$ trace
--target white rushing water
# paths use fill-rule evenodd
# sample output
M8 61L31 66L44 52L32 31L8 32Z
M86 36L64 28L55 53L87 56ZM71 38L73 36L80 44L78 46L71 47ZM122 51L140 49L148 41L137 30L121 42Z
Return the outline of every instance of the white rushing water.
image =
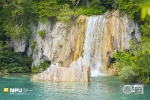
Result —
M84 60L88 61L87 62L86 66L90 66L91 72L91 76L95 76L104 75L105 73L103 66L102 68L101 57L102 41L102 35L104 30L105 20L105 15L100 15L102 16L95 16L89 17L85 20L87 20L86 27L87 27L86 30L86 34L84 44L84 46L83 50L84 48L83 56Z

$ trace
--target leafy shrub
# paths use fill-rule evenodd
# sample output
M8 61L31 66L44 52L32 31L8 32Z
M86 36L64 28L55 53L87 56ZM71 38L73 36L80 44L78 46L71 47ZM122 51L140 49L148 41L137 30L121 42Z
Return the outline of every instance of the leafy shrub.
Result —
M143 36L145 36L149 38L150 38L150 32L149 34L150 30L150 22L146 22L145 24L140 26L140 29L143 34L144 32Z
M120 77L121 80L129 82L138 82L138 77L139 79L138 75L139 77L139 72L137 68L134 66L127 66L123 67L119 73Z
M150 83L150 59L149 61L150 55L150 39L146 37L142 37L142 39L139 44L132 44L132 45L129 50L128 52L119 52L114 55L114 56L116 59L116 61L114 65L116 65L116 66L118 70L117 70L119 74L120 79L124 81L131 82L146 83Z
M105 7L101 6L100 7L96 9L91 7L92 8L88 7L90 8L82 7L77 8L76 13L78 15L85 15L90 16L95 15L99 15L103 13L104 13L105 9Z
M33 66L32 68L32 72L35 73L41 72L45 70L50 66L47 62L48 61L43 61L45 62L41 62L38 66Z
M4 73L4 75L8 74L8 69L5 69L1 71L3 75Z
M119 11L120 9L123 14L128 14L128 16L136 21L140 20L140 13L139 15L140 11L139 2L140 2L142 1L137 2L137 0L125 0L127 1L123 0L117 0L117 4L115 5L118 5L117 9L118 7Z
M40 30L38 33L41 38L45 38L46 34L46 30Z
M26 0L13 0L12 2L8 2L0 1L0 3L2 6L0 8L1 8L0 12L2 16L1 17L0 22L2 22L1 26L3 31L5 35L14 39L27 38L29 35L30 37L30 30L29 25L32 19L32 21L37 18L35 17L37 16L31 17L28 16L34 16L32 15L36 12L34 11L33 11L35 6L35 2L32 0L28 1L27 3ZM19 6L20 7L15 6L16 4L14 3L18 2ZM14 9L9 9L12 8Z
M97 15L98 15L102 14L102 10L90 8L89 9L88 8L84 14L88 16Z
M61 12L57 15L57 19L61 22L65 23L65 24L69 25L72 23L70 22L74 20L70 19L74 16L74 14L73 10L71 10L69 5L68 4L64 4L66 5L63 5L61 9L59 11Z
M32 50L33 51L37 43L36 41L32 41L30 45L30 46Z
M2 48L1 50L0 48L0 71L5 74L6 73L16 73L16 72L18 73L31 72L31 70L32 58L26 56L24 57L21 56L21 53L12 52L10 49L6 48Z
M56 0L52 0L50 1L42 1L38 2L36 7L35 11L41 18L44 17L54 17L58 15L60 7L61 6L57 4Z

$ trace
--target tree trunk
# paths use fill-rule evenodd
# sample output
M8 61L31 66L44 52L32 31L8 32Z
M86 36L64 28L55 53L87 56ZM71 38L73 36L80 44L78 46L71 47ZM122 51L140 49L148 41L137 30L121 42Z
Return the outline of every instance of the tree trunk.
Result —
M90 1L88 0L86 0L86 7L89 7L90 3Z

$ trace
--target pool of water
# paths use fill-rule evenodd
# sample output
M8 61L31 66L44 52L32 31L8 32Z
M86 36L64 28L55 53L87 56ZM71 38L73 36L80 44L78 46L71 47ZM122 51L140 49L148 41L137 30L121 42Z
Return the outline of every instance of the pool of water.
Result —
M113 76L101 77L93 77L91 78L91 82L87 83L75 82L34 82L30 81L30 79L31 75L9 75L7 76L0 76L0 100L150 100L150 85L144 85L143 90L143 94L141 94L138 92L132 92L129 94L125 94L123 91L124 84L125 85L136 85L134 84L128 83L124 83L119 80L118 77ZM7 93L4 92L4 88L12 89L16 88L18 89L22 89L22 92L14 92L10 91Z

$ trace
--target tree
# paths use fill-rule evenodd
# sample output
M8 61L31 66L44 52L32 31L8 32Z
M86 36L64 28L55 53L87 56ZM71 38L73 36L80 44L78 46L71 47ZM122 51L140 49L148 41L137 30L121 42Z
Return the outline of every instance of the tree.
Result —
M35 19L37 19L33 17L35 17L35 13L33 9L35 8L35 4L34 1L30 0L28 0L28 2L25 1L27 0L14 0L10 1L6 0L2 0L4 1L1 1L2 7L1 5L2 9L1 14L2 14L1 18L3 18L0 20L4 20L2 22L2 27L7 36L9 36L13 38L21 38L28 37L30 33L29 32L29 26L32 19L33 22L33 18Z

